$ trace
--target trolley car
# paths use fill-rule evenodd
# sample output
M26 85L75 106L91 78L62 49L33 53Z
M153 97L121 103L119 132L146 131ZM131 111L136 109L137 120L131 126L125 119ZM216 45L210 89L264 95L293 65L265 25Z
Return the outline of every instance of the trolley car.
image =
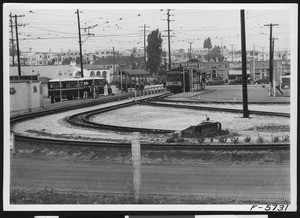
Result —
M60 101L61 97L66 99L71 100L78 98L83 98L83 95L84 89L92 86L95 90L97 94L103 94L104 92L104 87L106 83L106 82L105 78L101 77L95 77L93 78L71 78L53 79L48 81L48 96L51 97L52 93L56 102Z

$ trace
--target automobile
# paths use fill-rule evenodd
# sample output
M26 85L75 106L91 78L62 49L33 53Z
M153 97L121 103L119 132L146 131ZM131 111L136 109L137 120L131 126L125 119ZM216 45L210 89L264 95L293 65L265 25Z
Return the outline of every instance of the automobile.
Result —
M254 84L268 84L269 83L269 79L267 78L262 78L264 79L259 79L254 82Z
M231 85L236 84L242 84L242 78L240 77L236 77L238 78L229 81L230 86ZM250 84L252 83L252 79L251 78L247 78L247 83Z
M215 79L211 79L206 82L206 85L223 85L224 83L223 79L217 78L213 78Z

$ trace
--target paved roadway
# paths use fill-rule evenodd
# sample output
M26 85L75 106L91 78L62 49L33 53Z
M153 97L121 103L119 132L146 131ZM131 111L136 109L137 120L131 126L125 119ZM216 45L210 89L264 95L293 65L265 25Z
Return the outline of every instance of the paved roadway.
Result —
M141 193L148 194L187 195L196 195L201 197L222 198L230 198L248 200L259 200L271 202L280 202L283 200L289 200L290 186L289 167L289 163L273 164L223 164L208 163L210 164L193 165L173 164L142 164L142 186ZM64 191L73 191L111 193L131 193L132 169L131 164L107 163L96 161L82 161L48 160L41 158L33 158L13 156L11 159L11 188L18 188L41 189L45 188Z
M242 102L242 85L215 85L213 86L206 86L205 91L199 91L182 93L170 96L166 99L179 100L196 100L200 101L229 102ZM263 87L260 85L254 86L256 85L248 85L247 88L248 98L248 102L272 103L290 102L289 91L284 89L283 90L285 94L284 96L278 94L275 98L268 95L268 86Z

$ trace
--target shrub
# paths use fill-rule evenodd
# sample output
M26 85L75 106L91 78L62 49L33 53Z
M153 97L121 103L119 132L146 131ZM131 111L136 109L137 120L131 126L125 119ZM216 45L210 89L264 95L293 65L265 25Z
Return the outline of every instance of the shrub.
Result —
M244 138L244 142L248 143L251 142L251 138L252 137L248 136Z
M275 136L274 138L272 135L272 139L271 139L273 143L275 143L279 142L279 136Z
M172 137L166 139L166 143L175 143L175 139Z
M257 142L258 143L264 143L265 142L264 138L258 135Z
M289 142L290 140L290 139L289 135L286 135L282 136L282 141L285 142Z
M178 137L177 142L184 142L186 140L183 138L179 138Z
M180 134L181 133L176 132L172 134L174 139L178 139Z
M221 136L220 136L217 138L219 142L224 143L226 143L228 138L226 138L228 137L223 135Z
M198 143L201 144L205 141L205 138L201 136L200 135L197 139Z
M238 137L231 136L233 137L230 137L231 142L235 144L239 143L239 137L237 136Z

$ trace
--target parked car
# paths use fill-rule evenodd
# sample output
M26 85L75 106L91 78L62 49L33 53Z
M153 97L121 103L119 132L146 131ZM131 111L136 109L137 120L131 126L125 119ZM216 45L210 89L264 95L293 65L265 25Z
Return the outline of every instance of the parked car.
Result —
M223 85L224 83L223 79L219 78L213 78L215 79L208 80L206 83L206 85Z
M242 84L242 78L240 77L236 77L238 78L229 81L230 86L231 85L236 84ZM247 83L250 84L252 83L252 79L251 78L247 78Z
M264 79L259 79L254 82L254 84L268 84L269 83L269 79L267 78L262 78Z

